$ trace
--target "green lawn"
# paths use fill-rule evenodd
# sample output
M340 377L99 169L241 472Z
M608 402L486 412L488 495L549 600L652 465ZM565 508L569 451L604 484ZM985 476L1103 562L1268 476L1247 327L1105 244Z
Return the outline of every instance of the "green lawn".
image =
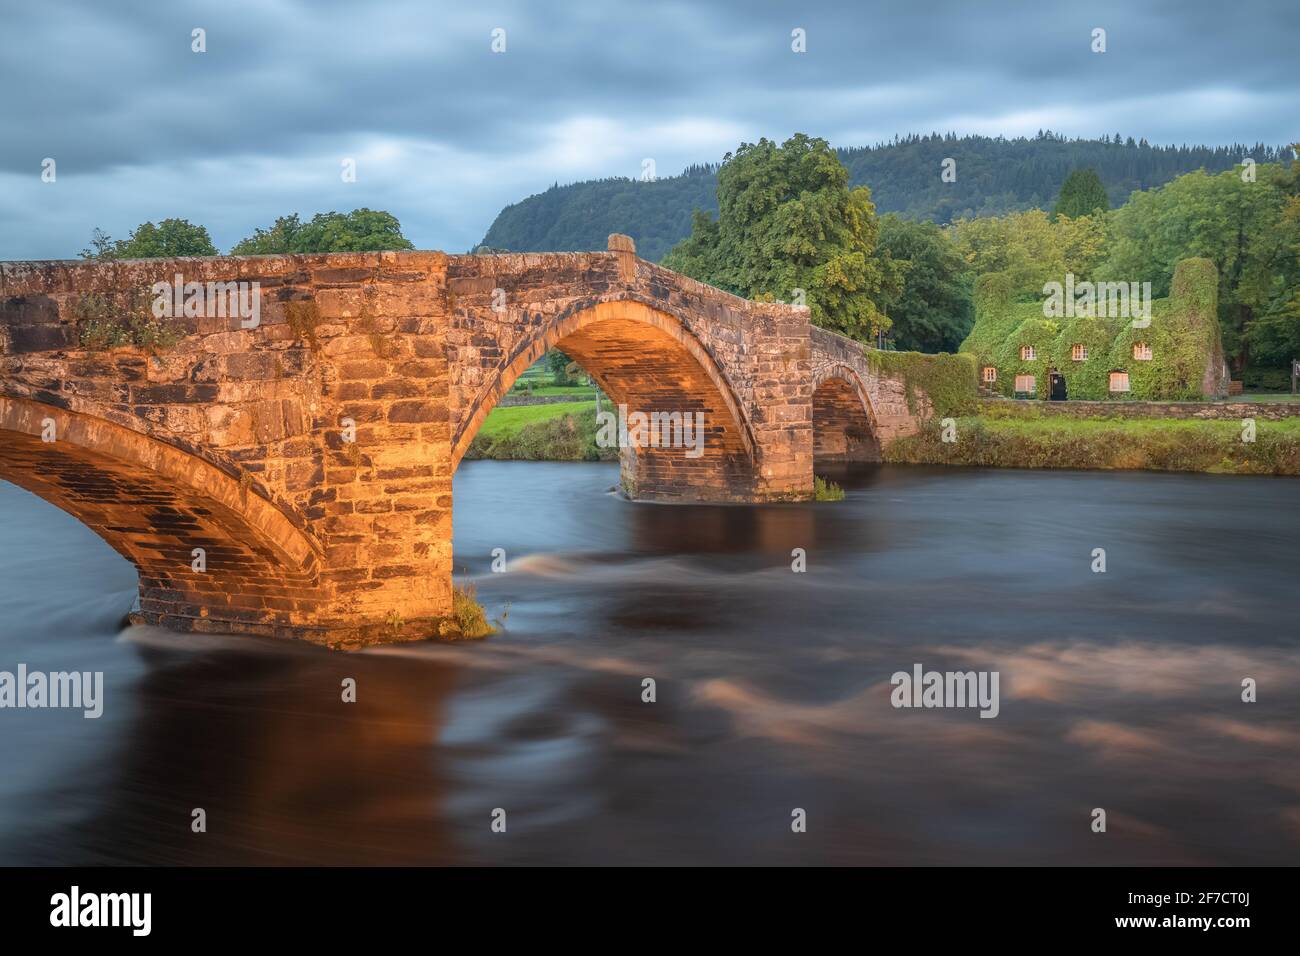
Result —
M1252 393L1229 397L1228 401L1239 401L1260 403L1275 402L1300 402L1300 394L1294 395L1288 392L1271 392L1269 393Z
M594 409L594 401L583 401L503 407L494 408L490 413L480 429L479 434L486 437L497 438L516 433L526 425L581 412L588 409Z

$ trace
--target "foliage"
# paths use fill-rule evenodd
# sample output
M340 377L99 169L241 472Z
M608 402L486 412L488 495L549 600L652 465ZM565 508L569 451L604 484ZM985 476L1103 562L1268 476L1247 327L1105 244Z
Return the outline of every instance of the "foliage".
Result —
M122 347L139 347L152 354L168 350L177 344L185 334L185 329L174 322L168 322L155 318L152 312L152 294L148 288L142 288L123 296L105 296L94 293L81 295L74 308L79 341L83 348L92 351L102 351Z
M496 408L487 417L466 453L466 459L529 460L618 461L619 448L600 448L596 442L598 429L594 402L574 402Z
M576 383L578 371L573 362L567 354L557 349L552 349L546 353L545 360L555 386L563 386Z
M1099 399L1109 395L1109 374L1116 366L1112 356L1112 349L1122 327L1132 320L1084 316L1077 316L1061 320L1060 331L1051 350L1055 360L1054 367L1065 376L1069 399ZM1072 350L1074 345L1084 345L1088 357L1080 362L1073 359ZM1127 369L1134 364L1130 355L1120 366ZM1156 321L1153 307L1153 327ZM1164 354L1162 349L1155 354Z
M938 422L925 423L917 434L894 440L882 452L889 463L962 465L988 467L1088 469L1122 469L1249 474L1300 475L1300 418L1259 422L1255 443L1241 442L1241 425L1234 421L1200 420L1015 417L1000 418L964 418L957 420L957 441L944 444Z
M878 295L877 302L892 321L891 338L898 349L930 352L955 351L972 326L974 319L970 275L948 234L933 223L912 222L891 214L881 218L876 256L903 264L902 285Z
M814 499L819 502L827 502L840 501L845 498L845 493L842 487L835 483L819 476L814 476Z
M691 231L693 209L716 213L716 165L690 167L680 175L644 181L628 178L612 178L552 187L546 191L505 207L498 215L483 240L483 244L495 249L522 251L579 251L604 250L609 233L627 234L635 241L639 256L656 262Z
M1271 237L1265 237L1272 270L1257 270L1254 274L1258 284L1250 286L1251 293L1264 301L1243 333L1251 358L1265 364L1282 363L1300 357L1300 160L1295 160L1287 170L1279 170L1272 175L1270 184L1276 193L1280 211ZM1300 144L1293 144L1293 150L1300 149Z
M1105 188L1100 177L1095 169L1089 168L1072 171L1062 186L1053 210L1053 219L1062 216L1073 218L1103 214L1109 209L1109 202Z
M1211 260L1219 277L1219 315L1225 348L1238 368L1247 362L1253 345L1267 364L1278 364L1290 358L1290 349L1300 345L1300 304L1296 300L1300 271L1297 260L1300 238L1300 218L1288 219L1288 189L1294 189L1295 169L1284 173L1279 166L1257 166L1255 182L1246 182L1237 170L1214 175L1200 171L1181 176L1161 188L1136 194L1112 216L1112 248L1101 273L1101 279L1151 280L1156 296L1168 294L1177 262L1194 256Z
M1067 272L1081 277L1090 276L1105 254L1105 224L1103 218L1086 216L1075 218L1060 216L1054 220L1039 208L1006 216L957 221L950 228L958 254L976 276L997 272L1003 273L1011 297L1018 300L1041 299L1044 284L1050 281L1064 282Z
M1019 375L1035 375L1035 398L1046 399L1049 393L1049 371L1061 361L1054 353L1059 327L1058 322L1042 318L1041 309L1036 316L1032 314L1019 323L1001 344L995 355L995 363L999 370L997 390L1007 395L1014 395L1015 377ZM1026 345L1034 349L1034 359L1022 359L1022 351ZM1032 307L1020 309L1022 313Z
M980 277L976 289L976 324L960 348L982 368L991 364L997 368L996 391L1013 397L1015 375L1035 375L1035 398L1048 399L1051 369L1064 374L1070 399L1191 399L1205 395L1206 374L1221 369L1222 357L1215 303L1217 281L1212 262L1191 258L1178 264L1171 297L1152 301L1150 327L1134 329L1131 319L1076 316L1055 321L1043 318L1041 302L1007 302L1009 282L1004 273ZM1108 377L1113 370L1129 373L1129 392L1110 393ZM1135 360L1132 349L1137 342L1152 346L1152 360ZM1074 362L1071 349L1076 343L1088 347L1088 359ZM1027 345L1035 348L1034 360L1021 359L1021 348Z
M267 229L257 229L253 235L236 244L231 251L231 255L249 255L403 250L414 249L413 244L402 235L399 221L387 211L360 208L345 214L336 212L320 213L304 224L296 213L279 218Z
M205 226L190 224L187 219L164 219L157 225L146 221L130 233L128 239L115 241L98 227L93 232L90 246L80 253L82 258L101 261L194 256L214 256L218 254Z
M1244 391L1289 391L1291 384L1291 370L1289 366L1283 367L1262 367L1252 366L1245 370L1242 376Z
M975 363L971 356L945 353L931 355L914 352L885 351L872 349L865 352L868 362L877 372L903 381L909 410L915 414L919 409L916 399L918 391L931 401L933 417L937 419L969 413L975 406L977 395Z
M873 256L879 228L868 188L849 189L847 171L825 141L797 134L780 146L763 138L757 144L742 144L734 155L728 154L718 172L719 219L715 220L700 212L695 216L692 235L677 245L664 259L665 266L747 298L792 301L802 289L814 324L854 337L867 339L889 324L871 298L901 280L900 269Z
M1228 171L1245 155L1261 163L1289 161L1290 152L1262 145L1192 146L1158 146L1117 136L1069 140L1048 132L1032 137L1011 138L946 134L912 135L867 147L838 149L838 156L848 170L850 186L868 185L878 212L944 224L957 219L1004 215L1036 207L1048 208L1072 170L1088 167L1097 170L1113 207L1135 190L1153 188L1191 170ZM717 213L717 166L692 166L680 175L644 182L624 177L557 185L501 210L482 242L493 249L521 251L579 251L604 249L608 233L632 235L641 256L655 262L692 231L692 210ZM942 182L939 173L945 158L957 160L956 182Z
M495 628L488 622L484 608L477 600L475 586L471 585L453 587L453 609L451 617L441 621L439 625L439 636L450 639L480 639L495 633Z

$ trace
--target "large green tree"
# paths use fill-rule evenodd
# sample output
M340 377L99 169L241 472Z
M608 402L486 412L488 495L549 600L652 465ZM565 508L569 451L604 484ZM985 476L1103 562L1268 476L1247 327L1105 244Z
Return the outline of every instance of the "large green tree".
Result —
M1064 216L1075 218L1105 213L1109 208L1109 202L1104 184L1095 169L1087 168L1073 170L1063 184L1053 210L1053 217Z
M1290 365L1290 360L1300 358L1300 159L1296 159L1285 169L1279 169L1269 177L1269 185L1274 189L1278 203L1278 216L1269 234L1261 238L1270 267L1253 271L1260 288L1251 288L1249 292L1260 300L1258 312L1243 332L1251 358L1264 366ZM1299 143L1292 149L1300 149Z
M892 322L891 336L896 348L926 352L956 351L974 322L970 271L947 233L934 223L909 221L890 214L881 218L877 255L905 266L901 285L877 295L877 300Z
M101 260L164 258L188 256L214 256L218 254L205 227L192 224L184 219L165 219L156 225L152 222L145 222L130 233L128 239L115 241L100 229L94 229L90 246L80 252L83 258Z
M849 188L847 171L826 141L798 133L780 146L763 138L757 144L742 144L734 154L728 154L718 172L718 219L696 212L691 235L673 248L663 262L668 267L737 294L756 299L798 301L802 295L815 324L865 341L890 324L872 299L900 281L901 271L892 262L874 256L879 227L867 187Z
M257 229L254 234L235 245L230 252L235 255L375 251L413 249L413 244L402 235L399 221L389 212L360 208L346 214L336 212L320 213L304 224L296 213L279 218L267 229Z
M1103 277L1123 281L1152 281L1155 296L1167 295L1176 262L1187 257L1204 257L1214 262L1219 278L1219 312L1225 349L1237 369L1249 364L1255 340L1266 352L1253 358L1270 362L1285 361L1287 300L1294 295L1296 276L1296 221L1285 216L1288 189L1294 189L1294 169L1286 173L1278 165L1266 164L1253 169L1254 176L1236 170L1213 175L1198 171L1178 177L1161 188L1134 193L1126 204L1112 213L1112 242ZM1262 318L1267 324L1256 331L1252 326Z

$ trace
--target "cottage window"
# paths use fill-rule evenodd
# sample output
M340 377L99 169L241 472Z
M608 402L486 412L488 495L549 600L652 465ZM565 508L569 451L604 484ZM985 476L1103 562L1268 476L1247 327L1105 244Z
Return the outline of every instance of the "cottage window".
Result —
M989 366L983 368L983 382L990 384L995 383L997 378L997 367Z
M1036 360L1036 350L1034 346L1030 345L1022 345L1020 352L1021 359L1025 361L1032 361Z
M1133 355L1134 359L1148 361L1152 359L1153 355L1151 346L1148 343L1141 342L1133 344Z
M1088 360L1088 349L1086 345L1080 344L1073 344L1071 351L1072 360L1078 362Z
M1036 380L1035 376L1029 375L1018 375L1015 379L1015 392L1020 393L1031 393L1036 391Z
M1111 372L1109 378L1109 390L1112 392L1126 392L1130 390L1129 377L1128 372L1120 372Z

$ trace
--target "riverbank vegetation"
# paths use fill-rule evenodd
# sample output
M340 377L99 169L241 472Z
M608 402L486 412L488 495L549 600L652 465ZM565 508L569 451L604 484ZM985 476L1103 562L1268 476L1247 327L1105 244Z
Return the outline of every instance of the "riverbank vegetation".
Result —
M828 502L843 501L845 494L843 488L834 482L815 475L814 480L814 499L819 502Z
M591 461L618 461L619 448L601 448L596 443L597 429L595 401L498 407L489 414L466 453L465 459Z
M457 640L477 640L491 635L497 631L488 621L484 607L477 601L476 590L473 585L453 587L453 608L451 616L442 620L439 625L438 635L444 639Z
M883 450L886 463L962 465L988 467L1068 469L1119 469L1242 474L1300 475L1300 418L1255 422L1253 434L1239 421L1147 419L1036 417L964 417L956 420L956 442L942 442L942 430L936 420L925 423L917 434L894 441Z

